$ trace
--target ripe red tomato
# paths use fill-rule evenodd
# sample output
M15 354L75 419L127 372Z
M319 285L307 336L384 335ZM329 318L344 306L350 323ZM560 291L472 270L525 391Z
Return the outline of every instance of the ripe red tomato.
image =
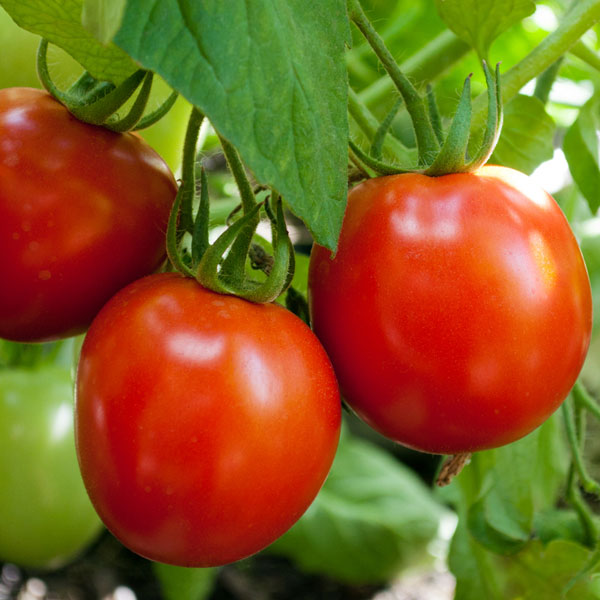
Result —
M314 247L309 270L309 294L314 330L330 356L345 399L361 418L382 434L409 447L429 452L453 454L500 446L520 438L541 424L564 401L580 370L589 344L591 328L591 292L586 270L578 245L556 201L520 172L490 165L470 174L455 174L431 178L416 173L372 179L351 190L338 250L333 261L325 248Z
M3 290L0 294L0 338L30 342L66 337L84 331L104 303L126 284L155 270L164 259L165 235L169 213L176 191L176 183L166 164L138 135L116 133L78 121L64 107L45 92L28 88L0 89L0 278Z
M341 416L339 392L331 364L316 337L300 319L275 304L260 305L205 290L196 281L173 274L160 274L144 278L123 289L105 305L91 326L82 349L76 388L76 443L83 479L95 508L108 528L130 549L152 560L185 566L215 566L238 560L262 549L286 531L313 501L329 470L337 447Z

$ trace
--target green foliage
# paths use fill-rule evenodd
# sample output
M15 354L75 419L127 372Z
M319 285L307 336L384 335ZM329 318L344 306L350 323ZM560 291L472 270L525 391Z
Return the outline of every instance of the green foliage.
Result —
M125 11L122 27L115 37L116 43L147 68L153 69L207 115L215 127L238 151L259 180L276 188L298 216L304 220L320 243L335 248L345 206L347 125L345 73L343 55L348 29L343 0L330 0L309 4L300 0L279 4L269 0L241 3L130 0ZM177 39L176 45L167 42Z
M474 48L482 59L487 59L489 47L498 36L511 26L534 12L535 8L535 2L531 0L436 0L436 6L440 15L450 29Z
M174 566L161 563L152 563L154 572L160 583L165 600L203 600L211 594L218 571L216 568L194 569Z
M82 24L91 31L93 35L103 43L110 42L120 26L126 4L126 0L84 0L82 15Z
M344 433L329 477L317 498L305 514L292 529L270 547L270 551L290 557L305 571L326 574L351 583L379 582L391 578L404 566L424 555L425 545L435 535L442 512L441 507L433 501L429 492L414 474L376 446Z
M81 23L83 0L0 0L0 3L18 25L49 40L66 51L96 78L118 83L138 69L132 59L122 50L111 43L104 45L89 32Z
M539 164L553 157L553 139L555 131L555 123L545 110L543 103L537 98L532 96L518 95L507 103L504 107L504 122L500 138L492 156L490 162L511 167L528 174L532 173Z
M600 97L596 95L589 100L580 111L578 117L568 130L565 136L563 147L573 178L589 205L591 211L595 213L600 205L600 167L598 161L598 130L600 126Z
M595 573L575 583L570 589L566 589L571 583L574 574L585 566L591 555L591 551L578 543L562 539L557 539L546 544L539 540L529 541L518 554L504 558L487 551L469 535L464 524L460 524L451 545L450 567L457 578L457 583L454 600L504 600L508 599L531 600L594 600L600 598L600 573Z
M554 509L565 481L568 462L560 421L555 415L541 427L521 440L498 449L477 453L463 472L442 495L455 505L459 514L459 525L450 549L449 565L457 580L456 600L483 598L492 600L517 597L530 598L560 598L561 590L587 561L591 551L579 544L583 536L581 526L573 523L573 514ZM543 585L544 594L551 588L553 596L536 595L538 586L537 579L550 568L554 578L550 586ZM537 566L530 573L523 565L537 561L548 564L543 567ZM549 544L545 549L541 541L531 541L535 535ZM514 588L520 590L513 596L508 593ZM560 569L553 565L555 561L561 563ZM569 541L559 540L565 536ZM585 596L567 596L577 598Z

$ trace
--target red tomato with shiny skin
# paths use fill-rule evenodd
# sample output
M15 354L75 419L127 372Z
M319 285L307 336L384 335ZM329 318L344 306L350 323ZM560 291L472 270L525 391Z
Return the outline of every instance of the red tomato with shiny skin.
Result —
M355 187L350 194L337 254L332 261L329 251L317 245L312 252L309 274L309 297L314 329L332 360L343 396L360 417L384 435L407 446L427 452L453 454L501 446L525 436L551 415L566 397L581 368L591 339L592 309L589 280L579 247L556 201L523 174L507 168L487 166L472 174L454 174L433 178L413 173L372 179Z
M76 444L83 479L90 497L103 522L125 546L152 560L183 566L208 567L232 562L257 552L279 537L302 515L317 494L331 466L339 439L341 415L339 392L333 370L323 348L308 327L294 315L276 304L260 305L208 291L193 280L172 273L148 276L123 289L105 305L91 326L82 349L76 388Z
M154 271L165 258L165 235L170 209L176 193L176 182L164 161L137 135L116 133L79 121L46 92L27 88L0 89L0 282L0 337L23 342L43 341L70 336L85 330L104 303L115 293L130 282Z

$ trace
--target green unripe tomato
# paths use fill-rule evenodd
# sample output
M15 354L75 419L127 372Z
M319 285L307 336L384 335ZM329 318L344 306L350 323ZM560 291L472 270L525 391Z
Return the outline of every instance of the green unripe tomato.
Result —
M73 391L71 374L67 368L50 366L34 369L15 368L0 370L0 560L36 568L58 568L76 556L99 532L100 522L86 494L77 465L73 431Z

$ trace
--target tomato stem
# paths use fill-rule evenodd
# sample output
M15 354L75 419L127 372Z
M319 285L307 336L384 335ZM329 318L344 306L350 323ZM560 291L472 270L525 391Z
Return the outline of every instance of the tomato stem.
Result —
M582 442L578 439L576 423L573 407L573 399L570 395L562 405L562 411L568 440L571 450L573 463L578 475L581 484L586 492L591 493L600 497L600 485L588 473L583 460L582 449ZM584 415L579 412L580 418Z
M155 110L143 117L133 128L134 131L144 129L151 126L157 122L168 113L175 103L179 95L177 91L173 91L163 103Z
M245 214L253 210L256 204L256 200L253 189L246 174L246 172L237 151L226 139L219 135L219 139L226 159L229 167L233 175L239 190L243 209Z
M420 82L433 80L470 51L470 46L449 30L445 30L414 54L401 63L400 67L410 80ZM373 83L359 93L360 100L368 106L373 106L377 104L394 90L394 82L386 75Z
M153 73L142 69L137 70L117 86L110 82L97 80L87 70L73 83L67 92L61 91L54 83L50 75L47 62L48 41L42 37L38 48L36 65L39 79L43 86L53 97L64 105L77 119L90 124L101 126L116 132L122 132L145 128L155 123L167 113L175 102L178 94L174 91L159 108L145 117L143 115L152 89ZM117 113L141 85L140 91L125 117L118 118Z
M460 453L449 457L444 461L442 465L436 480L436 486L443 487L449 485L452 481L463 469L470 461L472 454L470 453Z
M471 74L465 80L461 97L448 134L440 151L435 160L425 172L428 175L433 176L453 172L457 172L465 168L465 164L466 152L469 139L471 114L470 84Z
M578 485L576 469L571 463L568 476L566 492L566 498L577 514L584 531L586 545L592 547L598 538L599 532L590 509L582 497L581 491Z
M382 156L383 145L386 137L394 118L402 105L402 100L400 97L381 123L374 135L370 151L371 156L375 158L380 159Z
M202 166L200 177L200 198L199 207L195 217L192 238L191 250L192 254L192 268L196 269L199 262L209 246L209 232L210 210L208 191L208 183L205 169Z
M348 89L349 113L359 127L369 139L374 137L380 125L377 119L365 105L361 101L357 93L351 88ZM384 141L384 147L389 149L392 154L400 161L410 163L417 162L413 156L413 152L403 145L401 141L391 135L387 135Z
M444 140L443 129L442 122L432 84L428 84L426 90L426 96L428 107L428 109L433 128L439 143L442 145Z
M419 156L418 160L420 165L428 165L433 161L439 149L439 144L427 113L425 102L411 82L400 69L383 41L364 13L359 0L349 0L348 4L351 19L365 37L391 78L403 98L412 120L417 142Z
M199 234L196 242L192 241L192 245L196 244L195 255L193 249L192 262L199 260L198 253L200 248L208 246L208 197L204 198L205 205L201 203L195 223L193 217L193 201L196 190L196 166L197 146L200 128L205 117L196 107L192 107L188 121L183 148L182 169L182 179L171 211L167 228L166 245L167 255L174 268L185 276L194 277L194 271L184 260L180 250L180 242L185 232ZM201 225L198 221L203 219L207 222Z
M133 129L140 120L146 108L150 94L153 80L153 73L148 71L145 74L140 91L128 114L124 117L119 119L115 114L104 122L104 126L112 131L123 132Z
M182 231L192 232L193 224L193 200L195 195L196 167L197 147L200 128L204 119L204 114L196 107L192 107L186 130L183 147L182 166L182 181L180 189L182 189L180 227Z

